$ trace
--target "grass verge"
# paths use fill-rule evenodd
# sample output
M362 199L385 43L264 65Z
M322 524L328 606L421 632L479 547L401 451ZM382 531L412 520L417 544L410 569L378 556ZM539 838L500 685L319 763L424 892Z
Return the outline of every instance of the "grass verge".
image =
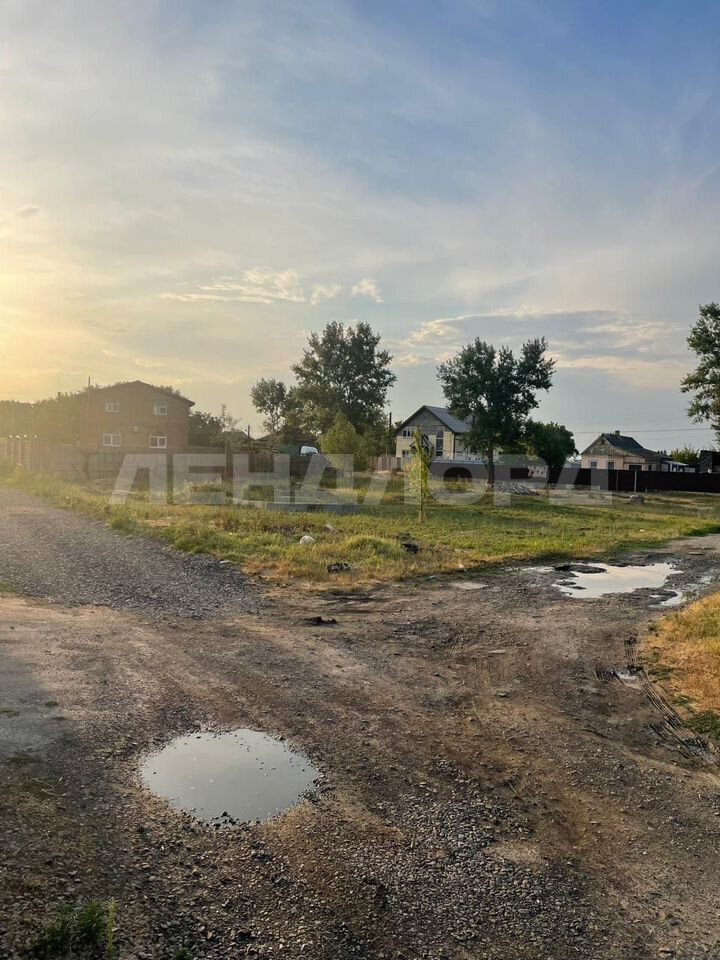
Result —
M720 741L720 592L704 598L658 622L645 639L642 650L649 675L660 684L671 701L675 704L689 727L698 733Z
M115 531L161 538L184 551L211 554L238 564L249 573L283 581L301 579L317 584L345 584L480 569L499 562L598 556L629 548L648 546L671 538L720 530L720 503L702 495L679 502L651 496L642 506L620 499L580 502L570 497L561 500L544 496L518 496L498 505L489 496L474 504L430 504L426 522L418 525L415 507L391 495L386 503L362 508L358 514L341 516L318 513L298 514L260 511L247 507L156 504L139 494L121 505L111 505L108 492L51 478L25 475L10 481L55 504L105 521ZM349 573L328 574L328 564L345 561L353 567ZM418 552L407 552L402 543L411 538L419 547ZM308 533L316 542L300 545L299 539Z

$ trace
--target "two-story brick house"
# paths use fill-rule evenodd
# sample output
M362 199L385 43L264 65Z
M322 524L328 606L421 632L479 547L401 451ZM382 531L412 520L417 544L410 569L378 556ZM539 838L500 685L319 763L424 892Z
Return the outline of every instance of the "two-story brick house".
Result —
M137 380L101 388L91 387L80 411L78 438L78 448L87 453L106 452L129 453L155 452L178 453L189 452L189 414L194 402L166 389Z

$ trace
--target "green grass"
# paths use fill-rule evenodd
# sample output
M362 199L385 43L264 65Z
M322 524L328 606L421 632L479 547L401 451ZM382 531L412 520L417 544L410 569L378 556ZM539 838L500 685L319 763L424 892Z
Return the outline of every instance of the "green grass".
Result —
M113 529L123 533L153 536L191 553L208 553L238 564L248 572L280 580L301 579L315 583L355 584L359 581L395 579L462 570L478 570L499 562L601 556L628 548L648 546L671 538L720 530L720 502L709 496L675 498L649 497L643 506L629 505L624 499L580 504L569 498L560 502L547 497L513 497L510 503L496 506L489 497L473 505L431 504L425 524L418 524L415 507L402 503L397 482L381 504L363 507L358 514L341 516L331 514L270 512L244 507L153 504L141 493L122 505L111 505L108 492L51 478L26 476L12 481L60 506L102 519ZM327 574L327 565L338 560L352 564L350 574ZM417 554L408 554L402 547L403 538L412 537L421 547ZM305 533L317 540L312 546L298 544ZM324 529L329 522L336 531Z
M686 720L687 725L695 732L702 735L707 736L715 740L720 741L720 715L713 711L705 711L705 712L693 714Z
M116 904L111 900L106 902L91 901L74 908L65 906L61 909L55 919L45 927L31 948L30 955L37 960L115 960L117 953L115 942Z

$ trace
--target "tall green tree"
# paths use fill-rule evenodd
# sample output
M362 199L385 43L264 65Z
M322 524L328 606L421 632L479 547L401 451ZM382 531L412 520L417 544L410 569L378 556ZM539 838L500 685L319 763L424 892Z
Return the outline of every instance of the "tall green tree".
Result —
M354 326L346 326L339 322L330 322L320 334L312 333L302 358L292 369L297 380L297 386L290 391L292 403L302 410L304 423L309 433L320 436L332 425L338 412L342 412L361 435L382 421L387 392L397 378L388 367L392 358L386 350L379 349L380 337L366 322L359 322Z
M568 458L578 453L575 443L573 434L564 426L555 422L543 422L528 420L525 427L524 438L524 445L527 451L544 461L550 469L556 470L562 468Z
M274 438L280 429L287 405L288 399L288 389L284 383L276 379L268 379L262 378L251 388L251 398L254 408L265 417L262 425Z
M538 406L537 393L551 387L554 361L546 356L547 344L545 338L535 338L523 344L519 356L515 356L510 348L503 346L498 349L479 339L464 347L454 358L438 367L438 376L452 414L468 421L470 429L465 438L465 445L470 451L483 454L487 460L488 485L493 486L495 479L495 454L498 448L516 444L522 437L529 413Z
M720 439L720 305L714 301L699 307L699 318L691 329L687 342L699 359L697 367L683 379L681 388L684 393L694 393L688 408L688 414L695 422L709 422L716 434Z

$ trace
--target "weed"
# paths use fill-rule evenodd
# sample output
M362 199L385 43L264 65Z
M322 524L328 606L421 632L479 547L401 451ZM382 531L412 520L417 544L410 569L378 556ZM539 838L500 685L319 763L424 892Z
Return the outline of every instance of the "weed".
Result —
M175 954L173 960L194 960L193 956L191 952L188 948L184 947L178 950Z
M10 718L19 716L20 711L12 708L0 708L0 716L4 716Z
M117 902L112 898L108 903L107 908L106 937L106 956L107 960L114 960L116 952L115 949L115 924L117 912Z
M686 721L688 727L698 734L707 736L720 741L720 714L710 711L700 713L691 714Z
M45 704L44 704L46 708L54 708L58 706L59 705L59 701L57 700L52 699L45 701Z
M68 906L62 907L56 918L44 929L31 948L31 956L37 960L102 960L115 960L116 950L114 941L115 931L116 903L112 900L107 902L91 901L74 908Z

